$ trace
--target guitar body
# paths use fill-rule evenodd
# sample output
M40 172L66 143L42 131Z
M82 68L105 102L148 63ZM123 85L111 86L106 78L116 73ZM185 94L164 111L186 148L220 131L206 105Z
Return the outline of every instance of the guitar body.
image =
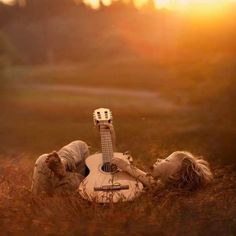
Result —
M114 131L112 123L112 115L110 110L105 108L99 108L94 111L93 116L94 120L94 124L98 127L100 132L102 153L92 155L88 157L85 162L89 170L89 174L82 182L79 187L79 192L82 197L87 200L96 202L101 203L113 203L125 201L130 201L137 197L141 194L143 187L142 183L137 180L126 173L119 170L116 166L112 164L112 158L117 157L124 154L113 151L115 141L113 142L115 138Z
M83 198L90 201L94 201L100 203L106 203L113 202L113 203L125 201L130 201L137 197L141 194L143 187L142 183L132 177L126 173L121 171L118 169L112 172L107 172L102 169L104 164L103 160L102 153L98 153L90 156L85 160L86 164L90 171L89 175L82 181L79 188L79 192ZM113 155L116 156L123 155L125 154L115 152Z

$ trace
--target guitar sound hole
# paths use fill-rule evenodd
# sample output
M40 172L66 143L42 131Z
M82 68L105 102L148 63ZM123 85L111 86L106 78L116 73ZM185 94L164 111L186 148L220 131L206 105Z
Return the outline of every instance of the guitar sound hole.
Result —
M103 163L105 164L101 167L102 171L107 172L116 172L117 170L117 166L108 162L105 162L107 163Z

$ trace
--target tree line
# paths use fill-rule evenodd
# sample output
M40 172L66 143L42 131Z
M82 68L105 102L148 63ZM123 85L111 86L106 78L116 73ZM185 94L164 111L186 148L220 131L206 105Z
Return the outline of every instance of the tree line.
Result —
M156 10L151 6L138 11L131 3L127 5L117 2L108 7L102 6L100 10L93 10L83 4L77 4L73 1L65 0L28 0L23 8L20 4L9 6L0 3L0 57L5 59L6 63L37 64L60 63L75 63L90 60L105 60L111 58L145 58L162 61L190 61L195 58L200 58L204 55L212 58L213 55L232 54L236 51L236 44L234 43L236 23L235 16L235 8L232 7L230 14L223 21L201 22L198 25L192 18L164 10L160 11Z

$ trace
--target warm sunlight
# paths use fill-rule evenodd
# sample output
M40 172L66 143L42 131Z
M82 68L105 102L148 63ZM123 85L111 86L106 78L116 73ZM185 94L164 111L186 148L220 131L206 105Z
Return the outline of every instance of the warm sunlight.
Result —
M26 4L26 0L0 0L0 2L1 2L7 5L13 5L17 2L20 6L25 6Z
M146 6L151 3L155 6L156 9L182 10L186 10L191 12L192 13L194 12L202 14L217 14L224 11L229 4L233 2L236 2L236 0L121 0L122 2L127 3L133 2L134 6L138 9L140 9L145 6ZM120 1L118 0L73 0L78 3L82 2L93 9L99 9L102 5L107 7L109 6L114 2ZM19 5L23 6L26 4L26 0L0 0L0 2L1 2L8 5L13 5L16 1Z
M221 11L225 9L225 7L235 0L133 0L135 7L139 9L147 5L152 1L156 9L160 9L181 10L188 10L203 13L207 13L207 14L212 13L223 12ZM118 0L83 0L84 3L94 9L98 9L101 5L107 6L111 6L112 2L116 2ZM123 0L124 3L128 3L131 1L127 0Z
M204 11L213 11L219 8L225 7L230 1L224 0L174 0L176 1L170 0L154 0L155 7L158 9L164 9L162 8L171 9L182 9L180 10L187 9L192 9Z
M0 0L0 2L4 3L5 4L10 5L14 4L15 0Z

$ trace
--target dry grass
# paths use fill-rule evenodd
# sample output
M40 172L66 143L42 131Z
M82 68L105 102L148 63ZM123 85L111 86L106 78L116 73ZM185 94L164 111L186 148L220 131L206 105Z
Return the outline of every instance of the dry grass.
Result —
M2 89L0 122L1 126L0 135L1 139L0 154L0 226L2 235L152 235L236 235L236 222L235 149L234 144L235 140L233 100L224 100L220 103L210 101L218 101L216 94L224 94L225 82L214 87L212 82L208 81L208 100L203 100L207 95L201 95L200 88L195 88L195 79L189 81L179 80L179 85L175 80L170 80L168 86L158 77L150 84L143 78L139 78L139 85L131 86L135 81L134 76L139 70L125 72L126 77L118 82L114 80L107 83L108 79L101 80L101 86L142 89L158 90L163 98L176 105L170 109L166 109L160 106L156 106L156 102L151 99L142 99L114 96L103 96L32 90L32 88L17 89L17 74L21 75L19 68L15 71L11 70L6 81L6 87ZM67 197L56 197L44 199L32 197L29 190L34 162L39 154L58 149L74 139L82 139L92 146L92 152L99 150L99 137L96 130L92 128L91 111L99 106L106 106L112 109L115 119L114 123L117 134L118 151L131 150L136 163L144 169L155 161L157 156L165 156L175 150L185 149L204 156L211 163L215 178L213 183L204 189L193 193L170 189L153 192L147 192L133 202L118 204L114 206L99 205L85 202L75 193ZM22 68L23 72L22 82L26 83L31 79L31 83L35 83L43 70ZM170 95L172 91L176 86L183 99ZM48 75L43 78L42 83L47 83L47 76L52 85L57 82ZM97 85L95 75L91 75L88 85ZM85 81L79 80L73 84L86 85ZM183 88L191 88L195 93L191 94ZM134 75L128 83L127 80L130 74ZM100 68L101 74L105 73L104 68ZM58 81L65 84L65 78ZM113 74L110 69L108 73ZM221 109L219 114L219 104Z
M83 200L75 193L67 197L35 198L31 196L29 188L32 171L32 160L28 161L24 154L24 158L18 158L14 157L10 160L4 160L1 164L1 170L0 215L1 235L40 235L44 234L53 235L149 235L207 235L211 234L218 235L234 235L236 232L235 224L236 220L236 209L235 205L236 201L235 173L229 168L214 167L215 180L211 185L197 192L186 192L168 189L154 192L147 192L133 202L129 203L121 203L114 206L99 205L87 202Z

